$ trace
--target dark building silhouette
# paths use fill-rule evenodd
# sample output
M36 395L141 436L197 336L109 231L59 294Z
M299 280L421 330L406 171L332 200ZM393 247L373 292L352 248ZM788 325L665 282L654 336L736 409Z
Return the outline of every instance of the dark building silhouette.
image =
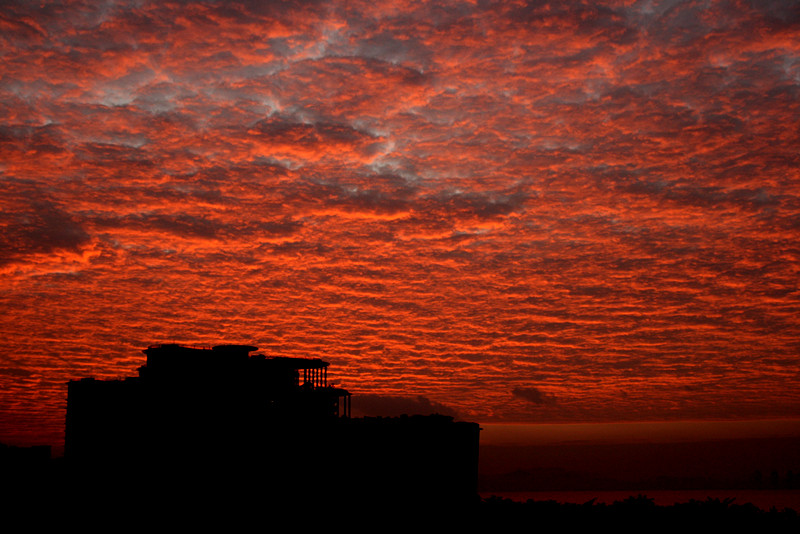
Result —
M139 376L116 380L97 380L90 378L69 382L65 452L71 460L96 463L101 459L107 461L152 461L167 455L182 457L208 453L203 449L223 451L230 447L240 447L257 438L271 427L281 424L302 425L322 422L349 416L349 391L327 386L327 363L319 359L267 358L262 355L249 355L256 347L240 345L223 345L210 348L187 347L178 345L154 345L143 351L147 356L147 363L138 369Z
M350 418L350 392L327 385L327 363L321 360L250 355L257 347L228 344L205 349L171 344L148 347L146 364L138 369L138 376L117 380L80 379L68 383L68 395L65 457L85 486L135 489L144 492L179 490L181 495L223 496L231 500L256 494L285 502L391 502L466 503L476 498L479 425L452 421L451 417L433 415L378 418Z

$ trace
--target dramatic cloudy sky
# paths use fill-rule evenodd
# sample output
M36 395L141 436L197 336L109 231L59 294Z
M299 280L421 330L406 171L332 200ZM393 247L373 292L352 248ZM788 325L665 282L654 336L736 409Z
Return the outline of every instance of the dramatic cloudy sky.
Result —
M607 421L800 417L800 4L792 0L548 2L494 1L173 2L68 0L56 2L3 1L0 19L0 440L56 443L62 439L67 380L135 375L143 347L156 342L253 344L269 355L321 357L331 362L330 377L374 405L431 407L477 421Z

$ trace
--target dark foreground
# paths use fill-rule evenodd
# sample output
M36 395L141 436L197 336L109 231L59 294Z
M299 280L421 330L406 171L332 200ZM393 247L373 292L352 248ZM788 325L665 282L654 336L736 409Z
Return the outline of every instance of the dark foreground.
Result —
M112 464L92 470L67 465L63 459L49 460L49 449L21 451L32 457L19 459L9 455L4 463L0 504L7 525L21 520L27 531L76 526L86 530L123 531L154 526L221 530L235 532L253 529L287 531L287 523L304 531L314 527L342 527L352 531L403 531L431 525L449 529L462 528L470 532L569 532L606 527L625 532L712 531L752 529L757 532L800 532L800 517L794 509L763 510L752 504L737 504L731 499L692 500L667 506L658 505L644 494L611 503L561 503L554 501L516 501L495 496L482 499L476 494L455 496L436 492L412 491L407 487L398 487L389 495L384 490L392 485L381 483L384 491L354 481L326 480L306 476L294 478L289 485L274 486L274 480L246 469L218 466L216 471L181 472L179 476L169 476L164 470L128 469Z
M74 473L68 484L62 480L17 481L4 487L6 493L3 503L6 518L22 519L28 530L76 526L89 531L130 530L152 526L186 528L231 532L248 531L253 529L285 531L288 523L304 531L311 528L343 527L352 532L398 532L431 526L441 528L491 532L570 532L608 527L617 532L720 532L726 530L764 532L800 532L800 516L792 509L762 510L751 504L735 504L729 500L711 499L659 506L643 494L612 503L560 503L553 501L535 501L519 502L499 497L475 498L469 502L458 501L442 496L441 500L416 498L412 495L394 496L390 500L370 493L327 495L295 488L289 493L266 491L259 485L191 488L184 485L169 485L160 480L134 486L87 483Z
M482 500L476 509L479 519L487 525L495 525L501 529L521 524L533 526L540 521L550 525L557 525L569 530L573 528L595 528L602 525L632 531L660 531L678 529L691 532L703 530L717 531L735 527L737 531L743 528L753 528L759 531L777 531L798 532L800 528L800 517L796 511L788 508L781 510L773 509L765 511L751 504L734 504L731 499L707 499L703 501L692 500L667 506L657 505L645 495L638 495L610 504L590 502L584 503L560 503L553 501L534 501L518 502L494 496Z

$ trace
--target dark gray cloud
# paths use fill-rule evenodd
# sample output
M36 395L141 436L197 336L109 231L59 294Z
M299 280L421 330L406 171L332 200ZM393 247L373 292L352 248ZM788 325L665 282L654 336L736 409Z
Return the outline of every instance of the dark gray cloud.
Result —
M36 374L31 371L26 369L20 368L16 368L4 367L0 369L0 375L5 375L11 377L26 378Z
M82 225L74 217L51 200L36 187L30 184L20 183L6 183L5 188L8 195L4 209L0 214L0 264L5 264L11 261L35 254L46 254L57 250L78 251L89 239L89 235Z
M524 400L536 405L548 405L556 403L556 398L543 392L539 389L535 387L517 387L512 390L513 396Z
M99 228L106 230L113 229L134 229L142 233L157 232L167 232L177 236L213 239L240 239L276 236L288 236L300 230L304 224L289 218L270 219L265 216L243 220L216 220L211 216L180 214L156 214L140 213L121 217L112 217L102 216L91 219L92 224Z

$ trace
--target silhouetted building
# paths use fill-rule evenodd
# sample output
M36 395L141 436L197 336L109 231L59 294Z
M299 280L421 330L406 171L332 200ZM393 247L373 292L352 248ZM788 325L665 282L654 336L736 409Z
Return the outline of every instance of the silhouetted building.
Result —
M84 476L108 485L122 478L132 487L170 487L204 493L255 487L263 494L274 498L337 502L352 499L465 502L476 497L479 426L474 423L459 423L446 416L419 416L391 418L350 418L350 392L327 385L327 363L321 360L250 355L257 347L231 344L202 349L171 344L148 347L146 365L139 368L139 376L116 380L81 379L69 382L65 458Z

